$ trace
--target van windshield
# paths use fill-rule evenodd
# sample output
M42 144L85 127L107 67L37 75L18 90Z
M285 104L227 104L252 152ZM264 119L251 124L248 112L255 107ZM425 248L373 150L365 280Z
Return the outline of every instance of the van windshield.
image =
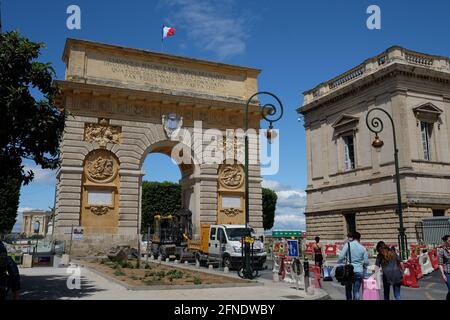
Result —
M244 237L247 233L246 229L244 228L226 228L226 233L229 241L240 241L242 237ZM250 228L251 234L253 237L255 234L255 232L253 228Z

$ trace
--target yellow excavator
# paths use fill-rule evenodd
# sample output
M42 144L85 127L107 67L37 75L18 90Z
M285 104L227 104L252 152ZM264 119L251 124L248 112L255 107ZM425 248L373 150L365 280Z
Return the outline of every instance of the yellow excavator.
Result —
M164 215L158 214L154 216L154 231L152 236L151 253L156 260L160 256L163 261L167 258L172 259L180 259L186 251L188 241L192 236L192 212L188 209L181 209L176 212L177 213Z

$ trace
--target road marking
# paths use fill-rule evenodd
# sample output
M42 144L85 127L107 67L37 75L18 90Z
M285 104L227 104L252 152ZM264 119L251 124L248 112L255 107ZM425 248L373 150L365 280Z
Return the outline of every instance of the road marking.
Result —
M429 299L427 300L435 300L437 299L433 298L429 292L425 292L425 296Z

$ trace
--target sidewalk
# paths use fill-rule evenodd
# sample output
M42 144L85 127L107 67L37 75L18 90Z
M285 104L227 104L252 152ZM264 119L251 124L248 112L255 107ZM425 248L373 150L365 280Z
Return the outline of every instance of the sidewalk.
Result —
M32 299L76 299L99 300L167 300L237 300L241 299L250 300L308 300L329 299L328 295L324 290L316 289L313 295L306 295L304 290L296 290L293 285L282 282L275 282L264 279L257 279L264 285L248 287L237 287L193 289L151 290L144 290L132 291L97 274L85 268L81 268L81 289L68 289L66 284L69 274L66 273L66 268L60 268L40 267L42 268L20 269L22 277L22 296L23 300ZM219 272L223 275L221 271L206 270L210 272Z

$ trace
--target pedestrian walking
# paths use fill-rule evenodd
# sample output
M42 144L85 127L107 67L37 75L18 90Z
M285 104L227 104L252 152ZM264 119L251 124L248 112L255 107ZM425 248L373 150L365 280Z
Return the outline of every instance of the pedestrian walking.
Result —
M18 268L16 264L12 258L8 256L6 247L0 239L0 301L5 300L7 296L9 290L11 290L14 300L18 300L19 296L20 284L20 276Z
M442 237L443 243L439 246L437 250L439 267L443 281L446 283L448 290L446 298L447 301L450 301L450 235L446 235Z
M315 265L319 266L320 268L321 271L325 255L323 249L322 245L320 243L320 237L318 236L315 237L315 242L312 247L313 249Z
M368 253L365 247L360 244L361 234L358 232L351 233L351 231L348 235L348 240L342 249L339 255L337 263L340 264L344 263L345 260L349 261L353 267L354 277L353 281L347 282L345 283L346 297L347 300L360 300L361 292L361 286L364 276L364 269L368 266L369 262L368 257Z
M400 300L400 292L402 281L403 274L401 268L400 263L400 259L396 252L392 250L382 241L381 241L376 244L376 249L378 253L375 264L377 268L377 272L380 272L381 268L383 274L382 279L383 284L384 300L390 300L390 288L392 285L395 300Z

